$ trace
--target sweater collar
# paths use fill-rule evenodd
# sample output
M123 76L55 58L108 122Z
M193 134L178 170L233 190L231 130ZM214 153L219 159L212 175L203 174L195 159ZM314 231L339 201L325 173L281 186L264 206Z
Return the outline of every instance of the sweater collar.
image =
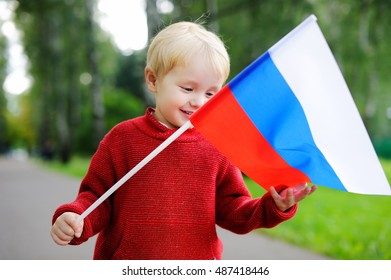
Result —
M158 121L153 114L155 110L154 108L148 107L142 120L144 124L142 125L138 125L138 128L150 136L157 139L164 140L173 134L177 129L173 129L169 128L165 125ZM181 142L190 142L199 141L205 138L194 128L190 128L181 135L177 140Z

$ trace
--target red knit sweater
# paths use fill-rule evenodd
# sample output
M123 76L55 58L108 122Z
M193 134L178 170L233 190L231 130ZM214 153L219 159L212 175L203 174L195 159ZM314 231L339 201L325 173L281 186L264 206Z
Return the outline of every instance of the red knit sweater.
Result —
M83 234L80 238L72 240L71 244L80 244L99 232L93 259L221 259L223 247L216 233L216 224L235 233L243 234L260 227L272 227L294 216L297 209L297 204L284 213L278 210L269 193L258 199L252 199L243 181L241 172L221 154L197 131L189 129L131 178L85 219ZM105 136L92 159L88 172L81 184L78 196L74 202L60 206L53 215L53 223L58 216L67 211L75 212L80 214L156 147L174 132L158 122L151 114L152 109L148 109L146 115L120 123Z

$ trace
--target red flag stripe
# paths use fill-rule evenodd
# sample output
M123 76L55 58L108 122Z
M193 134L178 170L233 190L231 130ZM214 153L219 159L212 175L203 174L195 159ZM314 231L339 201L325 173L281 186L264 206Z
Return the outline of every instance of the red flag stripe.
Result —
M266 189L277 184L284 184L289 186L293 186L310 181L308 177L301 171L290 166L271 146L258 130L241 107L232 93L228 85L227 85L213 98L213 102L209 102L200 110L193 114L190 120L197 130L199 131L240 169L248 176ZM240 127L234 125L240 123Z

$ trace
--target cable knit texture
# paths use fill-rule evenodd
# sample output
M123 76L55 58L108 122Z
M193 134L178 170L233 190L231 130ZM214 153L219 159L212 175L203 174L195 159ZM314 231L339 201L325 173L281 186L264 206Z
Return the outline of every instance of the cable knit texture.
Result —
M216 224L235 233L243 234L260 227L271 228L295 215L297 208L297 204L284 213L278 210L268 192L262 198L252 199L245 185L240 171L210 144L203 136L193 129L189 129L124 184L85 219L82 236L71 241L73 245L81 244L99 232L93 259L221 259L223 247L216 233ZM53 223L63 212L70 211L80 214L146 156L174 132L158 122L152 115L153 109L149 108L144 116L123 122L114 127L104 138L92 159L89 169L81 184L78 196L74 202L60 206L53 215ZM261 250L262 244L253 244Z

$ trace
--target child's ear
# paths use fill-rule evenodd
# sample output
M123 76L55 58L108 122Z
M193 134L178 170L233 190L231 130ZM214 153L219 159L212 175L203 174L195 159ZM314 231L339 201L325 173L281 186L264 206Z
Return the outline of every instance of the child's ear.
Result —
M156 77L154 73L153 73L151 69L147 68L145 70L145 79L147 87L150 92L155 93L156 91Z

